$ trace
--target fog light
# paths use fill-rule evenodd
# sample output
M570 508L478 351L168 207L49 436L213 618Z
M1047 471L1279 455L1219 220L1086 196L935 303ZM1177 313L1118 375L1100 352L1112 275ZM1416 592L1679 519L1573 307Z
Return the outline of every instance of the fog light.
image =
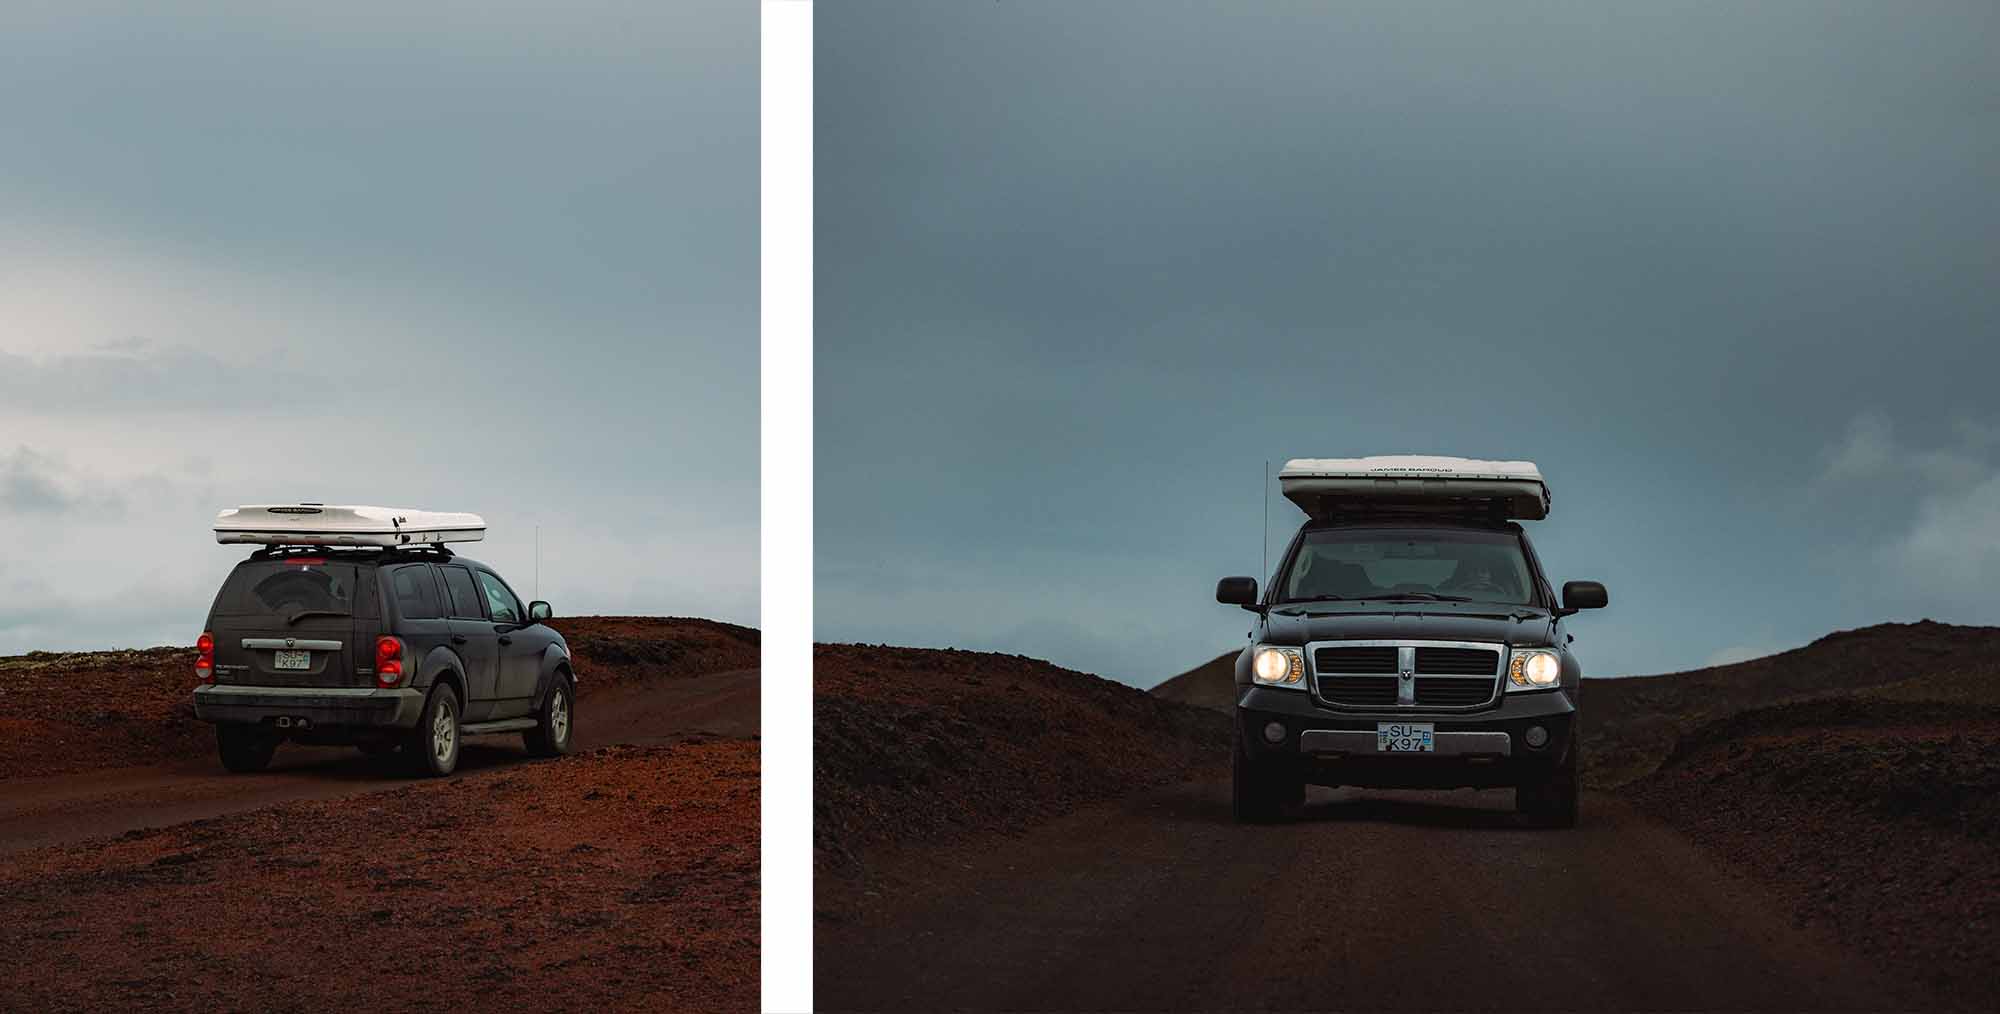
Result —
M1543 726L1536 725L1528 728L1523 736L1530 747L1539 748L1545 745L1548 739L1548 732Z
M1286 727L1281 723L1274 721L1267 724L1263 731L1264 737L1268 743L1275 744L1283 742L1286 737Z

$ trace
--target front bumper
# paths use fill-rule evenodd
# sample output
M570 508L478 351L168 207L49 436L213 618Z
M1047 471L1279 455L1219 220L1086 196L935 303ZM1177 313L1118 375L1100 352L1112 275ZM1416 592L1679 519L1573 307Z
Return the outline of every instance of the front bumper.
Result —
M1314 784L1396 788L1494 787L1516 785L1550 775L1574 748L1577 710L1573 690L1504 693L1497 707L1475 713L1426 711L1419 708L1348 711L1319 707L1306 692L1253 686L1241 692L1236 712L1246 750L1260 761L1283 768ZM1435 752L1384 754L1375 751L1378 722L1430 722L1434 728ZM1548 734L1541 747L1529 746L1525 733L1538 725ZM1286 733L1277 743L1268 742L1265 730L1276 722Z
M423 692L413 688L299 688L213 685L198 687L194 692L195 718L206 722L255 724L284 718L295 722L302 719L314 727L414 728L425 704Z

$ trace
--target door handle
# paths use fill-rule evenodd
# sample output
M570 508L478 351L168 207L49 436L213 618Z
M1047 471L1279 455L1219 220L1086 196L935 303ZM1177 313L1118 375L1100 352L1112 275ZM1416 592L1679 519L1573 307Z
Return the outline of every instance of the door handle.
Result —
M512 638L507 636L500 636L498 639L499 644L504 645L511 645L512 641Z
M451 643L461 645L467 643L468 639L465 635L454 634L450 638Z

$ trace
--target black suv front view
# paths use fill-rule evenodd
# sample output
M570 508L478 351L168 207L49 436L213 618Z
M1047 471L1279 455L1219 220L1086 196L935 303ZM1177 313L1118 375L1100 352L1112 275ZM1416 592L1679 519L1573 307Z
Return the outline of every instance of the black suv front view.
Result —
M288 505L240 510L320 511L337 516L318 531L298 522L294 531L219 539L267 544L231 569L214 601L198 646L195 716L216 725L220 760L233 772L262 770L284 740L320 745L353 745L370 754L398 753L416 774L444 775L455 769L464 735L519 732L534 755L551 756L568 752L574 726L575 674L567 642L545 622L553 615L546 601L524 604L494 569L446 550L440 543L478 537L464 534L393 533L378 547L338 525L356 509ZM345 545L296 545L315 538L340 539Z
M1225 578L1218 584L1216 599L1254 611L1259 621L1236 665L1234 809L1241 821L1274 820L1302 799L1306 784L1392 788L1515 787L1518 810L1539 824L1571 827L1577 818L1578 711L1581 671L1562 621L1577 610L1605 606L1606 591L1598 582L1568 581L1558 600L1525 533L1513 519L1546 517L1548 490L1532 463L1403 456L1292 461L1280 475L1287 495L1310 515L1289 545L1265 594L1250 577Z

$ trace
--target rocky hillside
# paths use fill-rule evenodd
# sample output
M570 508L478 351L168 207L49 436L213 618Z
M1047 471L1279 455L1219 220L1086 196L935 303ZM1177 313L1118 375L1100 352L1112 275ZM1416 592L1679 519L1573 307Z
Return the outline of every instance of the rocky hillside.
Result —
M978 832L1017 829L1096 800L1120 796L1135 789L1227 770L1229 735L1227 719L1217 713L1160 699L1123 684L1019 656L962 651L824 644L816 648L814 681L815 853L821 869L844 870L872 848L960 841Z

